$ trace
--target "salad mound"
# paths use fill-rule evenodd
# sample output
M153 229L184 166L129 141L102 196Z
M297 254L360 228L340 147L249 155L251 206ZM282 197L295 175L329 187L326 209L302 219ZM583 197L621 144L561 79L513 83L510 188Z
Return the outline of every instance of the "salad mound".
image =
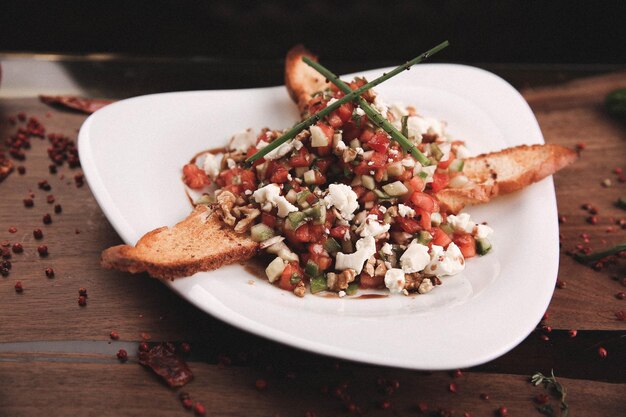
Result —
M353 102L348 102L250 165L245 160L281 136L283 131L263 129L258 134L249 129L234 135L225 150L205 152L183 167L183 180L188 187L201 193L195 204L211 205L224 222L238 233L249 233L265 252L275 256L266 269L267 278L272 283L301 297L307 293L334 292L341 296L354 294L360 289L387 289L392 293L427 293L442 283L440 277L457 274L465 268L465 259L487 253L491 247L488 237L494 231L484 224L476 224L467 213L453 214L444 211L436 195L443 189L472 187L472 183L463 173L464 159L470 155L463 142L449 138L444 122L419 115L413 107L386 103L371 89L361 96L428 157L429 164L420 163L385 132L369 121L363 109ZM310 98L305 116L314 115L345 95L333 85ZM353 90L367 83L361 77L348 84Z

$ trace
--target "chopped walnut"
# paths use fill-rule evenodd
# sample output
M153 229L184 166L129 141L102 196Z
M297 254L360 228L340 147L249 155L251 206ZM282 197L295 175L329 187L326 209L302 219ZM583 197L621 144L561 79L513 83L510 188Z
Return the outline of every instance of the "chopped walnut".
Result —
M371 276L375 276L375 266L376 260L375 256L371 256L368 260L364 268L364 272Z
M327 275L327 285L330 290L336 292L347 289L349 284L355 280L357 274L355 270L351 269L347 269L340 273L341 274L329 273Z
M424 276L417 272L409 274L405 274L405 289L412 292L419 291L420 286L424 280ZM429 281L430 284L430 280L425 280Z
M394 217L398 216L398 207L396 206L392 206L387 209L387 214L393 218Z
M239 210L244 216L244 218L240 220L234 228L235 232L239 233L243 233L250 229L254 223L254 219L261 214L260 210L250 207L240 207Z
M302 141L310 137L310 131L309 129L305 129L299 133L294 137L294 140Z
M303 281L300 281L296 286L293 291L294 294L299 297L304 297L306 290L306 289L305 285Z
M232 211L237 199L234 194L228 191L223 191L217 196L217 200L219 207L218 213L219 212L224 222L230 226L234 226L237 219L233 216Z
M384 261L379 259L379 260L376 261L376 267L374 272L374 276L383 276L387 273L385 272L389 269L386 266Z
M342 159L344 163L348 163L353 161L355 160L357 155L357 151L355 149L351 148L346 148L345 150L344 148L342 155Z
M424 294L430 292L434 287L430 279L424 279L418 288L418 292L421 294Z

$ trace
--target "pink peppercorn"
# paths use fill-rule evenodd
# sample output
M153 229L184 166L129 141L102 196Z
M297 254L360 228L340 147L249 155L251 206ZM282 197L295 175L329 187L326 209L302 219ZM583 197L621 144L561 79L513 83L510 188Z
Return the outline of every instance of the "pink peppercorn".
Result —
M119 349L119 350L116 355L119 361L120 360L122 362L126 362L128 358L128 356L127 351L123 349Z
M598 353L599 357L603 359L607 357L608 355L608 354L607 350L603 347L599 347L598 349Z

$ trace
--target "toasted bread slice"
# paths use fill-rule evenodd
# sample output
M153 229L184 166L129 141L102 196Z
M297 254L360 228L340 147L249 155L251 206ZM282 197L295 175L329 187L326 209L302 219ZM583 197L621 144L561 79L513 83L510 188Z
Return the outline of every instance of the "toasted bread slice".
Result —
M200 271L213 270L225 265L249 259L259 252L259 244L246 235L237 234L230 228L222 223L218 215L212 212L205 206L198 206L187 218L171 228L165 227L159 228L147 233L137 242L136 246L120 245L106 249L101 255L101 265L106 268L119 270L133 273L146 272L154 278L171 279L188 276Z
M327 80L315 70L302 61L303 56L309 57L312 60L317 61L317 57L309 51L302 45L297 45L288 52L285 63L285 84L292 100L297 104L301 114L305 114L309 102L313 94L323 90L329 86Z
M573 162L577 159L577 153L567 148L557 145L548 144L546 145L523 145L505 149L498 152L489 153L466 159L463 168L463 174L474 184L463 188L448 188L440 191L437 196L444 212L457 213L466 205L486 203L496 196L510 193L519 190L552 174Z

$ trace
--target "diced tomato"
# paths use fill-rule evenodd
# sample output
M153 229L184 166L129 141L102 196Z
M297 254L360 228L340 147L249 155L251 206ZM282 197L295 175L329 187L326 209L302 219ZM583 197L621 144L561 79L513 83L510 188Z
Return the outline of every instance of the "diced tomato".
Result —
M357 196L357 198L360 198L367 190L365 187L361 186L355 186L351 188L353 189L353 190Z
M384 177L386 172L386 168L384 167L380 167L382 168L377 168L374 175L374 178L376 182L381 182Z
M332 150L332 146L328 145L330 146L325 146L314 148L319 156L327 156L331 154Z
M413 205L417 208L421 208L430 213L435 212L435 203L434 198L427 194L422 192L416 191L411 195L410 200Z
M352 115L354 108L354 106L352 102L342 104L335 112L339 117L343 123L346 123L351 120Z
M286 290L291 291L295 288L297 283L295 284L292 283L292 277L298 277L303 278L304 275L300 267L297 262L291 262L287 264L280 277L278 282L278 286L282 289Z
M383 288L385 287L384 280L384 276L372 276L363 272L360 276L360 282L359 287L362 289L372 289Z
M322 174L326 174L326 173L328 169L331 165L333 161L329 158L318 158L314 163L317 168Z
M266 212L262 212L261 215L261 219L262 223L272 228L274 228L276 224L276 217Z
M389 138L386 132L382 131L379 131L367 142L370 147L377 152L384 154L386 153L389 146L390 142ZM385 160L387 157L385 154Z
M278 166L274 171L271 176L270 178L270 182L275 183L284 183L288 181L289 179L289 169L284 167L285 166Z
M443 169L447 169L452 162L454 161L455 157L454 153L450 151L449 158L444 161L440 161L437 165L438 168Z
M305 223L296 229L294 233L296 241L301 242L310 242L311 240L310 229L309 223Z
M473 236L469 234L464 234L460 235L456 235L453 240L454 242L459 248L464 258L470 258L476 256L476 245L475 240Z
M435 245L441 246L445 248L452 242L452 239L441 229L437 227L433 227L431 232L433 236L431 243Z
M336 112L333 112L327 116L327 121L330 126L335 129L337 129L341 128L344 122L341 118Z
M344 240L347 232L348 234L350 229L349 226L337 226L331 229L330 230L330 235L334 238L340 240Z
M318 267L319 270L322 271L329 269L332 263L332 259L328 256L323 254L314 254L309 257L309 260L313 261Z
M423 229L426 230L430 231L432 227L431 224L431 219L430 212L427 211L419 208L415 208L415 212L416 212L415 218Z
M322 239L325 232L325 225L323 224L311 224L309 227L309 236L310 242L321 242Z
M361 133L359 137L360 141L367 143L368 142L374 137L375 133L372 129L368 128L365 128Z
M368 165L367 161L362 161L358 165L354 167L354 173L358 175L370 175L370 171L373 171L372 167Z
M343 141L347 143L351 140L359 137L362 130L361 125L358 126L351 120L343 124L342 135Z
M231 169L223 171L219 174L217 182L220 186L229 188L229 190L237 195L242 192L242 190L256 190L256 174L252 171L236 167Z
M319 127L327 138L330 144L332 141L334 133L334 129L330 126L320 121L316 123L316 126Z
M370 167L377 168L381 168L386 166L388 157L385 153L374 152L369 162L373 162L372 166Z
M306 147L302 147L297 153L296 155L292 156L289 160L289 164L293 167L306 167L310 166L312 158Z
M312 243L314 244L309 244L307 248L310 254L313 255L319 255L324 254L325 251L323 245L316 243Z
M367 191L366 193L362 195L359 199L359 201L364 202L376 201L378 199L377 198L376 194L372 191Z
M384 214L383 216L383 212L380 210L380 206L378 205L377 205L370 210L368 214L371 215L376 215L378 219L379 220L383 220Z
M416 176L414 176L409 182L408 188L414 192L418 191L422 191L424 188L424 182L420 177Z
M413 218L403 217L398 216L395 219L396 222L403 231L409 233L415 233L423 229L421 225L419 221Z
M183 180L186 185L193 189L200 189L209 184L210 180L205 172L195 164L188 164L183 167Z
M254 155L254 154L258 152L258 151L257 147L253 146L249 148L248 149L246 156L246 159ZM266 161L265 160L264 158L258 158L252 165L252 166L256 166L261 164Z
M314 174L314 180L311 184L319 185L327 183L326 182L326 178L322 173L317 170L313 170Z
M449 183L449 178L448 174L444 173L438 173L436 172L433 177L433 181L434 182L430 183L432 191L435 193L445 188Z
M317 113L321 110L326 107L327 103L328 102L322 98L324 97L320 96L316 96L311 99L308 104L309 113L312 115Z

